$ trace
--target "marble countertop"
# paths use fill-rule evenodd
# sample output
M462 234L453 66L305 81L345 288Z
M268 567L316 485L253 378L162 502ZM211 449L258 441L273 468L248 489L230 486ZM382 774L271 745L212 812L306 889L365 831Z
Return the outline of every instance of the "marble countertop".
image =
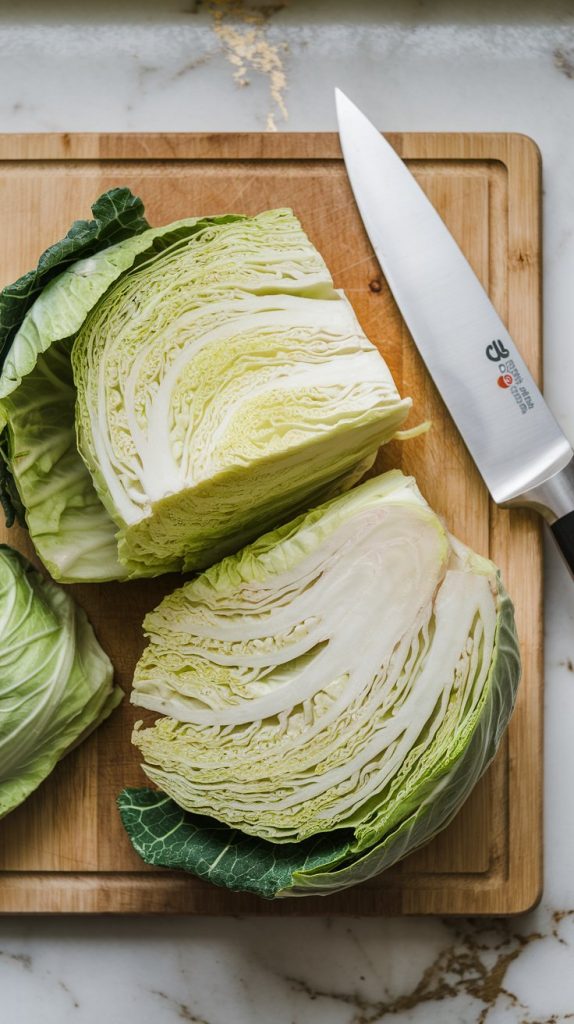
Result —
M387 130L511 130L530 134L541 148L544 163L545 377L547 399L567 435L574 443L574 349L572 329L574 318L574 7L568 2L429 0L289 0L161 0L100 0L83 6L69 0L20 0L19 5L0 0L0 131L103 130L322 130L335 128L331 88L337 83ZM554 550L548 544L546 582L545 891L539 909L517 919L304 919L0 918L0 1013L5 1024L100 1024L101 1020L162 1024L368 1024L384 1021L419 1024L560 1024L574 1018L574 742L574 589Z

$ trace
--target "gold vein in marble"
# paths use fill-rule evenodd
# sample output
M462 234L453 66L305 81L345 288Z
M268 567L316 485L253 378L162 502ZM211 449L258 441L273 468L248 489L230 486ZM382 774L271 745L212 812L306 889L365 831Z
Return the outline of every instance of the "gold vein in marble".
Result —
M269 131L277 131L276 117L279 113L285 121L289 118L285 100L285 93L287 86L287 77L283 61L283 55L287 49L286 43L271 43L267 38L266 27L270 18L284 7L284 3L262 5L244 0L209 0L208 9L213 19L214 30L223 47L226 57L234 69L234 79L241 87L249 84L249 71L260 73L268 79L269 87L273 108L268 112L266 126Z
M549 929L528 928L528 924L542 924L536 911L522 922L524 930L516 928L513 921L501 918L444 919L443 923L450 935L450 940L426 969L411 990L397 996L380 1000L366 998L356 991L348 992L316 988L303 979L283 976L293 991L306 995L310 1000L323 999L350 1006L354 1014L348 1024L376 1024L388 1018L403 1020L402 1015L424 1004L446 1003L444 1020L448 1019L448 1002L462 996L469 997L477 1002L475 1024L488 1024L505 1003L505 1010L520 1014L520 1024L563 1024L574 1019L574 1013L553 1014L545 1019L534 1018L515 993L505 983L508 969L527 947L551 936L567 944L558 931L563 920L574 916L574 910L554 911Z

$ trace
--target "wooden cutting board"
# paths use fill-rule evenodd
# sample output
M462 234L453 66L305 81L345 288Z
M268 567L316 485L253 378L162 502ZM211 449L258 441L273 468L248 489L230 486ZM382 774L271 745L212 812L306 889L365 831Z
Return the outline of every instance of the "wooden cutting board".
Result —
M426 847L380 878L336 896L271 903L223 891L186 875L147 868L133 852L120 824L114 798L124 785L146 784L129 737L134 720L142 714L127 702L82 747L68 756L28 802L0 823L0 911L208 913L506 914L529 909L540 896L542 855L541 783L542 771L542 560L540 523L528 512L496 510L419 358L378 267L357 214L335 134L185 135L179 134L47 135L0 135L0 287L33 266L43 248L64 234L74 219L88 216L90 204L99 193L115 185L127 185L144 199L149 222L158 225L187 216L228 212L254 213L269 207L292 206L332 271L337 286L345 288L368 336L380 347L403 394L414 396L411 424L431 418L434 429L418 439L389 445L381 456L380 468L395 466L415 475L425 496L458 537L499 564L514 601L522 646L523 674L516 711L496 761L450 827ZM522 135L427 133L389 136L445 219L505 319L535 377L540 377L540 168L537 147ZM176 581L173 577L157 581L73 587L115 665L118 682L129 692L134 663L143 646L140 621ZM23 530L2 530L0 538L31 554Z

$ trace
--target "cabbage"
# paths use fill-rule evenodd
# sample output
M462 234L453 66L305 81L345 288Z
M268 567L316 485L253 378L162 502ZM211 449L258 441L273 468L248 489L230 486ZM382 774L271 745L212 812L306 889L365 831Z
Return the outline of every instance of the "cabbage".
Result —
M16 551L2 545L0 549L0 818L19 805L49 774L60 759L106 718L122 698L122 691L112 685L112 665L97 642L86 616L67 593L50 581L42 578Z
M136 667L132 703L163 715L150 727L137 723L132 739L143 757L145 773L162 791L129 789L120 796L121 815L136 850L150 863L184 868L220 884L269 897L331 892L373 876L428 840L452 818L494 755L512 709L521 668L512 607L495 566L454 539L421 496L413 479L393 471L363 484L266 535L169 595L144 621L149 644Z
M0 486L2 503L22 509L36 549L54 578L64 582L121 579L205 567L291 515L352 485L373 462L379 445L392 437L409 412L410 400L400 399L386 364L363 333L344 294L335 290L328 270L290 210L269 211L252 218L236 215L190 219L147 231L142 208L127 190L112 190L123 197L111 204L97 200L104 220L66 237L61 273L54 255L47 280L37 273L29 297L14 310L16 285L0 294L0 349L8 347L0 380L0 445L10 474ZM69 263L74 238L82 238L81 260Z

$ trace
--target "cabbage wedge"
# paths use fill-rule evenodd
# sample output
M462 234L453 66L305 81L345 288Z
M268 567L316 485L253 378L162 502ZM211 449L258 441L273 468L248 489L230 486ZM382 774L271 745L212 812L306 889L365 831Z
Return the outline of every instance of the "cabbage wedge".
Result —
M99 645L84 612L63 589L43 577L16 551L1 544L0 549L0 818L15 808L46 778L60 759L103 721L119 703L123 695L121 689L112 684L113 670L109 659Z
M119 800L121 815L135 847L148 862L187 869L220 884L270 897L332 892L373 876L422 844L450 821L494 755L513 706L521 668L512 607L495 566L454 539L421 496L413 479L393 471L363 484L266 535L172 593L144 620L149 643L136 669L131 702L163 715L150 727L137 723L132 739L143 757L145 773L162 790L125 790Z
M410 400L400 398L386 364L364 334L345 295L336 290L324 262L290 210L267 211L254 217L234 215L187 219L159 228L148 228L141 203L126 189L113 190L94 205L96 220L75 231L41 258L38 271L0 294L0 433L6 469L0 476L0 496L9 512L14 505L24 516L39 555L54 578L66 582L132 578L206 567L294 514L352 485L373 462L378 448L395 434L410 410ZM79 260L70 262L76 240Z

